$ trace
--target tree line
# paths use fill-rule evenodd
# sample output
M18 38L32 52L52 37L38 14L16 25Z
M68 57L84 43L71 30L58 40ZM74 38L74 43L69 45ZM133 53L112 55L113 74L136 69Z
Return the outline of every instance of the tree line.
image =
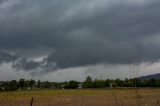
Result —
M119 79L111 80L110 79L102 80L94 79L94 80L89 76L87 76L84 82L74 81L74 80L63 82L57 82L43 81L37 80L39 81L32 80L34 79L28 80L23 79L8 81L0 81L0 91L8 91L23 90L40 89L66 89L89 88L104 88L115 87L113 88L120 87L160 87L160 80L153 79L147 80L141 80L137 78L131 79L127 79L127 78L124 80Z

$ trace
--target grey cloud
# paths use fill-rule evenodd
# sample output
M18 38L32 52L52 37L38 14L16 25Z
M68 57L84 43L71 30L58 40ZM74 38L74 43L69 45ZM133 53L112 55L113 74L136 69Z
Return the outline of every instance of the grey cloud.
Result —
M4 1L5 0L0 0L0 4L2 4Z
M73 0L44 0L18 0L8 9L0 12L1 17L3 14L3 18L0 18L0 50L20 51L18 50L32 51L35 55L40 53L35 49L40 48L49 48L52 53L46 58L40 62L22 60L17 63L16 67L19 67L25 70L29 70L31 69L49 67L50 70L55 70L58 68L66 68L84 66L99 64L129 64L147 62L157 62L160 58L160 34L160 17L159 13L160 9L160 0L151 0L153 1L145 0L143 3L142 0ZM41 49L42 52L45 49ZM43 63L45 60L45 66Z
M57 64L53 62L49 63L46 62L44 58L43 61L39 61L29 60L28 59L23 57L19 57L16 61L13 62L12 67L18 71L21 70L27 71L31 72L32 75L39 74L43 74L47 72L54 71L52 70L57 70L56 65ZM37 70L39 72L33 72L33 70Z
M6 52L2 51L4 52L0 52L0 64L5 63L11 62L17 60L18 58L19 57L15 54L9 53L10 52Z
M42 62L35 61L31 60L26 59L28 58L22 57L14 53L6 52L7 51L3 51L1 52L0 53L0 65L6 63L12 63L12 67L17 69L18 70L24 69L25 70L31 70L36 69L36 68L41 66Z
M0 0L0 4L2 4L6 2L8 2L8 0Z
M40 66L40 62L29 61L25 58L21 58L19 59L13 64L13 68L16 68L18 70L22 70L20 69L27 70L32 70Z

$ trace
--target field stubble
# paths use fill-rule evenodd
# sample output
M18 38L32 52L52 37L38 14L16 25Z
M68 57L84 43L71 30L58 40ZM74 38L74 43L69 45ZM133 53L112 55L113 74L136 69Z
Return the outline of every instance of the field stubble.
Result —
M83 90L46 90L30 91L26 91L6 92L1 92L0 95L0 106L30 106L30 102L32 97L34 98L33 101L33 106L160 106L160 89L140 89L137 91L137 95L134 89L111 89L107 90L101 89L89 89L85 90L81 89Z

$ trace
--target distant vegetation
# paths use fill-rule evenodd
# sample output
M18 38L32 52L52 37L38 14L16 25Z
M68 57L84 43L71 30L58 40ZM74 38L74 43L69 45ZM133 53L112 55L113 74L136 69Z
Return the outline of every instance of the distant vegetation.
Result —
M45 81L43 82L39 80L38 81L32 80L34 79L29 80L21 79L17 81L16 80L8 81L0 81L0 91L9 91L22 90L39 89L69 89L92 88L99 88L118 87L160 87L160 80L156 79L145 80L141 80L137 78L131 79L119 80L121 79L111 80L110 79L104 80L99 80L97 79L93 80L89 75L84 82L80 82L72 80L73 81L59 82L55 82Z

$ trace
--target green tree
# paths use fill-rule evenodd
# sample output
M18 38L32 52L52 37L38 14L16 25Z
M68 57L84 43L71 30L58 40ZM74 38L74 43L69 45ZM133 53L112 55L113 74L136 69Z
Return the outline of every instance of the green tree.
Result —
M115 82L118 87L123 87L123 81L119 79L116 79Z
M23 90L25 87L25 79L21 79L18 81L18 85L21 90Z
M44 81L46 82L42 82L42 88L44 88L48 89L52 87L52 83L48 81Z
M18 85L16 80L13 80L9 82L9 89L10 91L17 90L18 89Z
M150 87L157 87L157 81L154 79L150 79L149 83Z
M84 87L82 88L92 88L93 87L92 84L93 86L92 79L90 76L87 76L85 81L84 81L82 86Z
M31 79L30 82L30 84L31 90L34 86L35 88L35 80Z
M104 88L105 86L105 81L104 80L100 80L96 79L91 83L93 83L92 86L94 88Z
M66 83L65 82L64 88L69 89L76 89L78 86L78 82L73 80L70 81Z
M92 80L91 76L87 76L85 81L88 82L92 82Z
M41 81L39 79L37 82L37 88L41 88Z

